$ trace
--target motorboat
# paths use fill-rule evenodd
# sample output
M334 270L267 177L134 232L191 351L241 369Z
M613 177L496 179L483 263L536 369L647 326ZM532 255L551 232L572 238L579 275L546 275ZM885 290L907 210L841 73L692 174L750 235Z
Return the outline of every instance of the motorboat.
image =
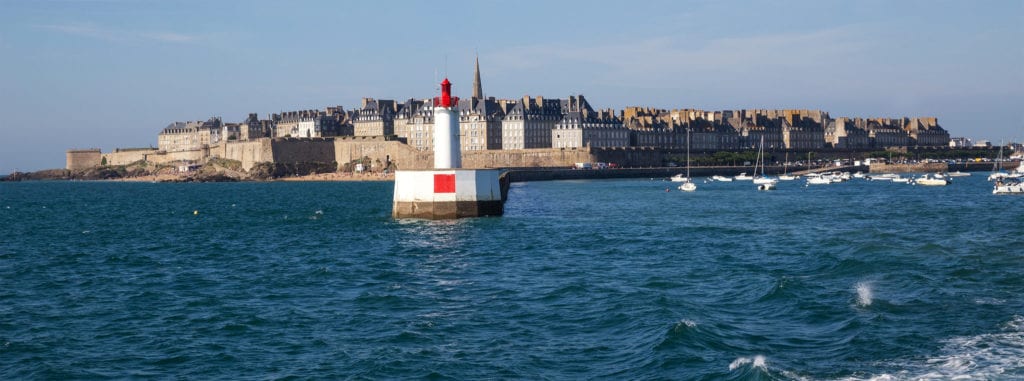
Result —
M972 175L968 172L962 172L958 170L958 171L946 173L946 177L963 177L970 176Z
M1024 184L1018 179L1008 179L1004 180L1000 179L1001 180L997 180L993 188L993 194L1024 194Z
M783 175L778 176L778 180L786 181L790 181L799 179L801 177L797 175L787 175L785 174Z
M949 182L946 178L941 176L937 174L926 174L914 180L914 184L925 186L944 186L949 184Z
M710 178L715 181L728 182L732 182L733 178L725 176L718 175L715 175Z
M754 177L750 175L748 175L744 172L738 175L734 176L734 179L737 180L753 180Z
M825 176L817 173L813 173L806 176L806 185L825 185L833 183L831 176Z
M691 182L691 179L687 176L682 175L684 174L677 174L670 177L670 181L675 182Z

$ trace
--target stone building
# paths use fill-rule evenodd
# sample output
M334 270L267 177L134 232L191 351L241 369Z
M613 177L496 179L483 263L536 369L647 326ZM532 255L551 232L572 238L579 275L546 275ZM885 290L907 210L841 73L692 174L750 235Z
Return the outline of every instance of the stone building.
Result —
M561 101L562 118L551 131L552 148L613 147L627 147L630 143L630 131L624 127L621 119L616 116L613 109L595 111L581 94Z
M780 147L791 150L818 150L824 148L825 144L823 123L827 123L830 118L827 113L822 112L818 110L784 110L785 114L781 122L782 146Z
M273 120L270 119L264 120L259 119L256 113L250 113L246 119L246 120L239 124L239 140L246 141L267 137L272 137L275 130L275 126Z
M666 110L642 107L628 107L622 111L622 118L623 127L630 131L630 140L629 145L635 147L646 147L675 148L676 141L673 121L669 118Z
M425 101L421 107L417 108L412 114L407 123L408 129L407 144L418 150L425 151L433 149L433 129L434 125L433 116L433 100Z
M867 131L856 126L851 119L842 117L829 121L825 129L824 139L827 146L839 149L866 149L871 147L871 140Z
M922 117L920 118L902 118L902 124L903 128L908 134L911 139L912 144L920 146L931 146L935 147L948 146L950 141L950 137L948 132L938 125L937 118L931 117Z
M429 101L417 100L410 98L403 103L396 105L397 109L392 120L393 122L394 133L397 137L409 139L410 135L410 123L415 113Z
M220 142L223 124L220 117L213 117L204 122L196 121L178 122L171 123L158 134L158 150L168 152L174 152L198 150Z
M468 151L501 149L502 121L505 113L495 98L482 99L475 97L467 99L460 99L458 105L460 123L461 149Z
M562 119L561 104L559 100L545 99L539 96L535 98L525 96L520 100L507 113L502 121L502 149L518 149L551 148L551 131L558 122Z
M352 136L351 125L347 120L347 115L341 106L329 107L322 111L318 110L307 110L283 112L272 116L276 132L273 136L280 137L313 138L339 136Z
M358 110L358 114L353 122L355 136L386 136L395 135L394 123L394 119L397 109L395 100L378 100L371 98L363 98L362 103L362 107Z
M882 118L868 119L862 119L858 118L855 121L863 124L868 132L871 142L872 148L901 147L909 146L910 138L906 131L899 126L895 125L894 120Z

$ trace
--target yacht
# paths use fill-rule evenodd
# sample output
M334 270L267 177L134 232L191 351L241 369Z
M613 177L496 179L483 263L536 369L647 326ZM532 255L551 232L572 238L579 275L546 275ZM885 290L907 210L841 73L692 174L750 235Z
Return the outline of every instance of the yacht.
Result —
M1020 179L998 179L994 185L992 193L995 194L1024 194L1024 183L1022 183Z
M926 174L914 180L914 184L925 186L944 186L949 184L949 181L945 178L937 174Z

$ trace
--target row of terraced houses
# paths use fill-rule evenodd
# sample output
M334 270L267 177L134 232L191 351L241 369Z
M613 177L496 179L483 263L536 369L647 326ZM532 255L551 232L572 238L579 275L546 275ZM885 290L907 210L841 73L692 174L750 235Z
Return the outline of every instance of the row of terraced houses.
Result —
M816 150L829 148L850 149L874 149L909 146L950 146L950 136L933 117L901 118L832 118L827 112L816 110L778 110L756 109L713 111L690 109L669 110L644 107L630 107L623 110L595 110L581 94L561 99L525 96L520 99L499 99L483 96L477 63L472 97L458 100L462 150L506 150L543 148L620 147L685 148L689 138L691 148L698 151L737 150L756 147L763 140L766 149ZM433 147L433 104L431 99L409 99L404 101L364 98L358 109L345 110L340 106L323 109L284 112L261 119L254 113L241 123L224 123L216 117L203 122L174 122L158 135L159 150L168 152L193 150L225 140L249 140L266 137L310 138L340 136L397 136L416 149L430 151Z

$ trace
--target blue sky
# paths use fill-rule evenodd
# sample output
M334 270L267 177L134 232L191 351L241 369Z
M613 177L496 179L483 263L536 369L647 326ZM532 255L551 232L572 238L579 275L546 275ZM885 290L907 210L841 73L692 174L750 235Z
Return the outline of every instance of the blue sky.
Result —
M1024 1L652 1L648 2L540 1L353 2L339 1L134 1L105 0L0 1L0 173L63 167L67 148L155 147L157 133L169 123L220 116L235 123L251 112L266 113L340 105L351 110L365 97L399 99L433 97L436 77L448 73L457 96L471 93L473 57L479 53L485 95L503 98L584 94L595 108L647 106L671 109L805 108L826 110L833 116L876 117L935 116L952 135L991 140L1024 140Z

